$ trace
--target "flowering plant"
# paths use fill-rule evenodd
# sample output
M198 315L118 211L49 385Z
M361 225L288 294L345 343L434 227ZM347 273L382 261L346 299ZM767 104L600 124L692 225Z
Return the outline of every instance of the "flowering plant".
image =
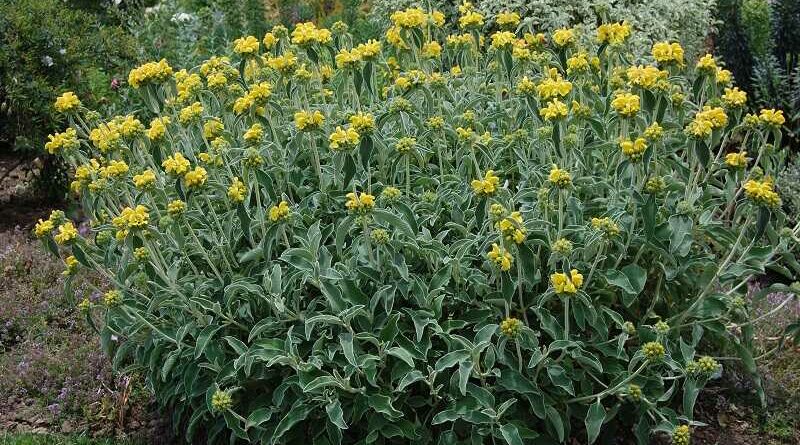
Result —
M513 13L503 18L504 30L484 37L485 17L464 3L456 35L442 35L442 14L416 9L397 11L385 39L354 46L348 33L301 23L291 32L278 26L263 38L243 37L232 44L233 56L217 56L192 69L176 71L165 61L145 65L130 74L154 117L147 128L134 114L103 121L75 103L66 111L75 133L53 139L71 141L56 149L75 169L73 187L91 221L91 236L82 237L62 213L38 224L35 232L54 253L60 244L81 266L100 272L111 286L101 307L84 304L83 309L106 316L102 335L116 362L145 371L158 399L186 421L188 438L202 425L211 441L350 443L472 443L482 436L516 445L542 436L561 443L573 435L594 443L606 422L617 422L646 444L659 431L679 443L688 442L696 397L706 382L723 371L715 344L729 344L758 384L752 348L752 320L742 297L747 282L781 257L790 256L799 228L787 228L772 178L782 165L780 110L743 116L744 97L710 55L695 66L675 43L661 42L652 49L658 65L629 65L623 60L631 29L625 23L607 24L591 35L564 28L547 37L513 25ZM778 283L761 293L781 289L794 298L793 289Z

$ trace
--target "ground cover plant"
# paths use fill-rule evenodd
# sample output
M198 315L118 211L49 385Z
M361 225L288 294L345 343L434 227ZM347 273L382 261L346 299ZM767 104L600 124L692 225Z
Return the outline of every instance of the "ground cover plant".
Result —
M231 52L181 70L161 59L132 70L127 82L140 93L147 108L105 120L68 91L54 103L71 125L47 144L75 168L72 186L92 224L85 236L60 211L37 223L34 234L71 269L90 268L111 283L100 302L82 301L82 311L106 316L100 338L119 369L144 373L162 405L169 407L191 441L200 433L210 442L311 443L521 443L610 440L615 433L646 443L659 434L686 445L696 427L692 409L703 386L724 371L720 355L734 355L764 400L753 352L753 326L775 313L750 315L746 284L773 263L790 260L800 227L788 227L773 182L786 157L781 148L782 111L771 109L745 114L747 96L710 54L690 61L676 42L658 42L649 49L656 65L630 64L626 58L632 28L624 22L609 22L588 33L566 28L539 35L509 10L489 20L468 4L461 5L455 34L444 35L442 13L412 8L394 13L385 38L353 46L345 27L335 23L330 30L303 22L290 31L279 25L263 36L243 36L232 43ZM773 283L753 295L754 301L780 291L791 304L796 287Z

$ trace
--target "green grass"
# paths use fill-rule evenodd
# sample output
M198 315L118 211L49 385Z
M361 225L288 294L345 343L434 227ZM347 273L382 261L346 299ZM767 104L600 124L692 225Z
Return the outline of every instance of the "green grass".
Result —
M14 434L0 433L0 445L131 445L134 443L127 441L120 441L112 439L94 439L83 436L65 436L32 434Z

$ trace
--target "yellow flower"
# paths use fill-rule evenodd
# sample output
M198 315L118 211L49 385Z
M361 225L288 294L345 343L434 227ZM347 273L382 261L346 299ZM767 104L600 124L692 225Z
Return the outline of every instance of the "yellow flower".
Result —
M342 69L354 69L358 67L361 60L361 57L359 53L356 49L350 50L345 49L341 49L339 53L335 55L335 60L337 68Z
M187 187L199 187L205 184L207 177L207 171L203 167L197 166L194 170L190 170L184 174L184 182Z
M746 92L742 91L737 87L732 88L725 88L724 93L722 97L723 102L730 108L738 108L742 107L746 104L747 100L747 96Z
M520 22L520 15L515 12L511 12L505 11L498 14L496 21L497 25L505 29L512 29L517 26Z
M511 338L515 338L519 333L522 327L522 323L519 319L513 318L506 318L501 322L500 327L501 333L507 337Z
M631 33L631 26L625 21L600 25L597 30L597 41L600 43L607 43L610 45L621 45Z
M78 148L80 144L78 140L76 130L71 127L66 129L64 133L56 133L48 136L49 141L44 145L47 152L51 154L56 154L63 150L64 151L70 151Z
M267 65L272 69L280 73L285 75L292 72L296 66L297 62L297 57L290 51L288 51L279 56L267 58Z
M319 128L323 123L325 119L324 115L318 110L312 111L299 111L294 114L294 120L296 128L301 131L310 131Z
M232 183L229 187L227 191L227 195L231 201L238 203L244 201L246 192L247 190L244 183L237 177L234 177Z
M177 176L182 175L189 170L190 164L188 160L179 152L171 156L166 159L162 162L162 166L168 174Z
M399 153L404 154L408 153L413 149L416 144L416 139L412 137L404 137L399 139L395 145L395 148Z
M162 139L166 133L166 127L170 122L170 117L165 116L163 117L155 118L150 122L150 127L147 131L148 138L152 141L156 141Z
M158 62L148 62L130 71L128 78L128 82L135 90L142 86L150 83L157 84L163 83L173 75L173 70L165 59L162 59Z
M540 110L540 115L546 120L556 120L564 118L568 115L568 108L564 103L557 99L553 99L548 105Z
M662 138L663 134L663 127L660 126L658 122L654 122L654 123L647 127L643 133L645 138L650 141L656 141Z
M375 199L373 195L365 193L351 192L346 195L347 200L345 205L349 212L356 213L365 214L371 211L374 207L375 203Z
M632 117L636 115L640 109L640 96L626 92L617 92L614 99L612 100L611 105L620 116L627 117Z
M526 76L522 76L524 77L517 83L517 87L516 89L518 94L522 95L531 96L537 91L537 87L533 81Z
M550 276L550 280L556 294L576 294L578 290L583 284L583 276L576 269L572 269L569 275L559 272L555 273Z
M432 24L437 27L442 27L445 23L445 15L441 12L437 10L435 10L430 13L429 17Z
M272 206L269 211L269 217L272 222L276 222L288 219L290 214L290 210L287 201L281 201L278 205Z
M493 243L491 250L487 254L488 259L494 263L502 271L507 271L511 269L513 262L513 257L505 248L500 246L496 243Z
M408 8L401 11L396 11L391 14L390 19L395 26L402 28L420 28L427 22L427 15L421 8Z
M572 183L572 179L570 173L565 170L559 168L557 165L553 164L550 172L548 177L548 181L557 187L562 189L569 187Z
M127 207L122 210L119 216L112 219L112 223L118 230L129 229L140 229L145 227L149 222L149 213L147 208L143 205L137 205L135 208Z
M58 227L58 233L54 236L54 240L59 244L64 244L68 243L77 238L78 234L77 230L71 221L67 221Z
M667 71L662 71L653 66L645 66L639 65L630 67L627 69L626 73L630 85L645 88L652 88L661 80L667 79Z
M658 342L653 341L644 344L642 348L642 352L644 356L647 360L654 361L659 361L664 358L665 354L665 349L663 345Z
M486 196L493 195L496 191L499 184L499 177L495 175L493 170L488 170L485 174L484 179L476 179L471 182L471 186L475 194L481 196Z
M156 179L155 173L150 169L145 169L141 174L133 175L133 182L136 188L142 189L150 186L155 183Z
M611 218L607 217L597 218L595 217L591 219L591 224L594 229L599 231L603 233L606 237L612 237L617 235L621 232L618 226Z
M360 134L368 134L375 130L375 120L373 115L368 113L362 113L360 112L350 116L349 121L352 128Z
M442 47L438 42L434 41L424 43L421 49L421 53L423 57L433 59L437 58L441 55Z
M167 210L169 214L173 216L177 216L183 213L186 209L186 203L179 199L177 199L170 202L167 206Z
M718 85L727 85L731 83L732 79L732 74L729 70L723 69L718 67L715 74L715 80Z
M546 100L555 97L565 97L572 91L572 83L563 79L556 69L550 69L547 77L541 81L539 85L537 85L537 91L541 99Z
M34 230L34 234L37 238L41 238L50 234L51 234L55 227L54 223L51 219L45 220L39 219L35 226Z
M716 73L717 67L715 60L711 54L706 54L697 61L696 68L697 70L706 72L711 73Z
M257 53L259 49L260 44L257 38L253 36L246 36L234 40L233 45L234 45L233 49L236 54L245 55L253 55Z
M56 99L54 107L58 112L63 113L71 112L75 110L82 105L82 104L78 97L72 92L69 91L64 93Z
M764 125L772 127L778 127L782 126L785 122L785 118L782 110L768 109L761 109L759 115L759 119Z
M185 124L189 123L196 120L200 117L204 110L203 105L199 102L194 102L194 103L180 110L179 115L179 119L180 123Z
M747 153L746 151L735 153L730 153L726 154L725 161L726 165L732 168L737 169L741 169L746 167L748 162Z
M554 31L552 37L554 43L559 47L564 47L569 45L575 42L576 38L574 29L570 28L562 28Z
M704 106L702 110L697 113L693 121L688 124L685 131L690 136L701 139L710 136L713 130L725 127L728 122L728 118L724 110L720 107Z
M757 204L769 207L778 207L781 202L779 195L774 191L772 179L768 177L762 181L753 180L749 180L744 184L745 196Z
M79 263L77 259L74 255L70 255L65 258L65 269L61 274L67 276L74 274L78 267Z
M269 51L271 49L277 44L279 39L278 38L275 34L271 32L267 32L262 40L265 50Z
M344 129L340 126L337 126L334 132L329 135L329 148L334 151L344 151L352 149L360 143L360 134L352 127Z
M246 142L250 144L256 144L260 141L263 136L263 128L261 124L255 123L244 133L243 137Z
M584 52L580 52L567 59L567 73L570 74L586 71L589 69L589 63L587 54Z
M92 142L100 151L104 153L118 149L122 143L122 136L119 130L119 125L113 121L106 124L102 124L90 131L89 138Z
M106 292L103 297L103 301L105 305L111 307L116 306L122 303L123 298L121 293L117 290L111 290Z
M197 74L188 74L184 69L175 74L177 97L179 102L185 102L199 91L202 86L202 78Z
M491 46L497 49L502 49L507 48L514 44L517 38L515 34L509 31L498 31L491 35L492 42Z
M474 29L483 26L484 22L484 17L479 13L475 11L469 11L459 17L459 27L462 29Z
M630 159L633 162L640 161L642 157L647 148L646 141L645 139L640 137L633 141L628 139L620 141L619 145L624 155Z
M224 130L224 126L221 120L217 118L212 118L204 123L203 128L203 137L208 140L211 140L221 135Z
M387 29L386 34L386 38L387 42L396 48L400 50L409 48L402 36L401 32L401 28L398 26L392 26Z
M669 65L673 64L679 66L684 66L684 51L679 43L661 42L656 42L652 48L652 54L655 60L660 64L665 65Z
M376 58L381 52L381 42L371 39L367 41L358 45L355 49L362 60L368 61Z
M291 34L291 39L292 43L302 46L308 45L316 43L323 44L329 43L332 39L331 31L323 28L317 28L315 24L311 22L305 22L303 23L298 23Z
M121 176L125 174L129 171L129 167L124 161L118 160L110 160L106 166L101 167L99 171L101 176L105 179L113 179Z
M512 241L517 244L521 244L526 238L527 232L524 226L523 227L524 222L520 212L518 211L514 211L497 222L496 227L507 241Z

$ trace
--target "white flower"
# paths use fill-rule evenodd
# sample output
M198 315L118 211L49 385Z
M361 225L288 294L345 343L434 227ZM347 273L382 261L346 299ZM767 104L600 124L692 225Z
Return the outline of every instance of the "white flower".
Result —
M64 48L62 48L59 50L59 54L63 56L64 55L66 54L66 49Z
M182 23L186 23L194 19L193 15L185 12L181 12L173 15L171 19L172 22L177 24Z
M42 57L41 60L44 65L48 67L52 66L54 63L52 56L46 55Z

